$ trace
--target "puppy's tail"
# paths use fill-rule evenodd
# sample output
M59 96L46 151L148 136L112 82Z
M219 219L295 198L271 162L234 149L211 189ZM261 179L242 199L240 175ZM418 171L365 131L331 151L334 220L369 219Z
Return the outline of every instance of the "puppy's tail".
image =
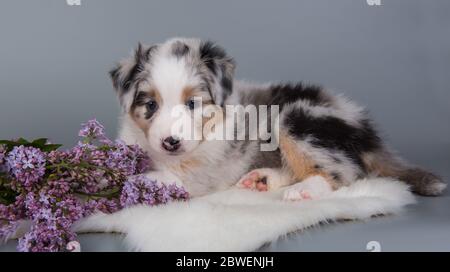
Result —
M442 179L442 178L430 172L414 166L409 165L401 159L386 150L379 150L379 151L367 153L363 155L363 161L367 171L373 175L385 177L392 177L400 180L410 185L413 192L420 195L427 196L436 196L441 195L447 186L447 185Z

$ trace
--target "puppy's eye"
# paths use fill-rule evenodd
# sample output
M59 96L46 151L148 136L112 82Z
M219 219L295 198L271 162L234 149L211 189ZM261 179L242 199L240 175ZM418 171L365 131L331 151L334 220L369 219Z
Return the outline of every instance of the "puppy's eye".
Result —
M197 102L194 98L192 98L188 100L186 104L189 108L191 110L195 109L198 103Z
M158 107L158 105L156 101L152 100L151 100L147 102L146 105L147 112L146 115L147 118L150 118L153 113L157 111Z

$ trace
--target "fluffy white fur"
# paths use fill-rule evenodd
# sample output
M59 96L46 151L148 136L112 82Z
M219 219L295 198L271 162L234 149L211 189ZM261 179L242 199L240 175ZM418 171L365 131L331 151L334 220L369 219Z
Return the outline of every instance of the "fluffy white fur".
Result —
M389 179L375 178L361 180L348 187L344 187L319 199L293 202L281 201L285 188L267 192L256 192L236 188L193 199L187 202L170 203L164 206L152 207L138 206L123 210L113 215L97 214L78 223L74 228L79 232L99 231L106 232L120 232L125 234L125 242L129 249L135 251L254 251L263 245L289 233L301 230L316 225L321 222L335 221L341 219L363 220L375 215L398 213L406 205L414 203L414 197L410 192L408 186L404 183Z

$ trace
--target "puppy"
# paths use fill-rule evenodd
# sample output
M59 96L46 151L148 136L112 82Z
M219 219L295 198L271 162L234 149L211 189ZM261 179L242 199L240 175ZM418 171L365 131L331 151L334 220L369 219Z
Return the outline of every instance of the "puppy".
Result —
M177 183L184 186L192 196L200 196L214 191L223 190L235 185L242 188L264 191L287 187L284 193L285 200L297 200L317 198L359 179L370 176L392 177L410 184L413 191L422 195L440 195L446 186L439 177L420 168L411 166L392 154L383 143L363 109L342 96L332 94L317 86L299 84L252 84L233 80L235 63L221 47L211 42L195 39L175 38L160 44L148 46L139 45L134 55L121 61L110 73L122 109L119 137L130 144L137 144L147 151L153 161L153 171L147 173L149 177L165 183ZM249 136L255 131L248 126L240 133L226 134L236 137L210 140L211 130L205 131L205 125L220 127L219 132L232 131L234 127L243 128L242 124L228 120L237 115L251 122L248 112L233 112L233 107L265 107L270 111L277 109L278 114L274 116L257 112L258 127L276 123L256 139ZM190 125L192 132L202 137L186 137L173 128L181 120L181 124ZM204 114L205 108L214 109L214 116ZM276 148L261 148L271 143ZM175 116L175 108L179 114Z

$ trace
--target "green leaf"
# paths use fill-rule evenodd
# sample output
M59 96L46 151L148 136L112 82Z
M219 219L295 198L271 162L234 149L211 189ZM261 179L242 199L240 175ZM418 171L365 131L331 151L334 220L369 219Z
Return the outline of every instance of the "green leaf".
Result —
M31 143L25 139L21 137L22 138L20 138L15 142L20 145L26 145Z
M0 140L0 144L2 144L6 145L7 149L7 151L11 151L15 146L21 146L19 145L29 146L33 147L38 148L44 152L49 152L57 149L63 145L57 144L46 144L48 139L46 138L42 138L36 139L31 142L23 138L19 138L19 139L15 141L7 140Z
M9 145L15 144L16 143L10 140L0 140L0 144Z
M41 148L40 149L44 152L48 152L56 150L63 145L59 144L49 144L47 145L46 145Z
M14 203L15 200L18 194L18 193L13 190L12 190L10 186L6 180L2 180L0 184L0 204L7 205Z
M13 147L17 145L17 143L13 141L7 140L2 140L1 139L0 144L6 145L7 149L9 150L13 148Z
M1 139L0 144L5 144L7 148L8 151L12 150L15 146L19 146L22 145L26 146L30 144L27 140L23 138L19 138L19 139L15 141L7 140L2 140Z
M7 205L13 204L15 201L17 195L7 192L0 192L0 204Z
M46 145L48 139L46 138L38 138L40 139L36 139L31 142L31 144L35 147L42 147Z
M5 145L8 152L12 150L14 147L19 145L21 145L16 142L8 140L1 140L0 143L1 144Z

